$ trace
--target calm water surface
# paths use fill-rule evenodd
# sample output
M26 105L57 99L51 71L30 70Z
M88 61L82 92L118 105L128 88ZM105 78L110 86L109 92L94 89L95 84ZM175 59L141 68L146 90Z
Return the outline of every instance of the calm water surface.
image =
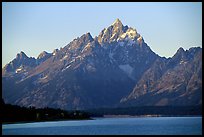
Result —
M5 135L14 135L12 134L19 135L108 135L164 135L202 135L202 117L145 117L139 118L97 118L94 120L89 120L69 121L47 122L24 123L22 124L6 124L2 125L2 134Z

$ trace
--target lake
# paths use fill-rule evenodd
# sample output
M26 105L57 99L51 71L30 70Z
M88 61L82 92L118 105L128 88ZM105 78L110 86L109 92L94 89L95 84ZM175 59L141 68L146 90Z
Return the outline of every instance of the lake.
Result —
M47 122L36 122L32 123L14 124L2 124L2 134L5 135L62 135L202 135L202 117L139 117L137 118L94 118L94 120L63 121Z

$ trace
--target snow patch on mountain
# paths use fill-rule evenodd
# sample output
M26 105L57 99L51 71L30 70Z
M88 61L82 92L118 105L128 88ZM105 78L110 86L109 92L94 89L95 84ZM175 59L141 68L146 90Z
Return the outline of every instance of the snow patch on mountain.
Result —
M74 58L74 59L70 61L70 64L76 61L76 58Z
M83 49L81 52L82 53L87 50L90 49L91 45L89 42Z
M133 40L137 35L136 29L129 28L127 31L120 36L121 39L125 39L127 37L132 39Z
M111 37L110 40L115 41L114 36L115 38L116 34L115 32Z
M20 67L16 69L15 73L17 73L25 71L23 66L21 65Z
M69 64L66 68L62 69L62 72L66 70L72 66L70 65Z
M61 61L66 60L68 57L68 55L66 55L61 59L59 60Z
M141 44L143 40L142 36L139 36L137 39L138 44Z
M18 68L17 70L16 68L16 73L19 73L22 69L23 68Z
M45 76L39 79L43 79L41 80L48 78L48 75Z
M179 64L186 64L188 62L186 61L181 60Z
M132 74L133 70L133 68L128 64L124 64L126 65L119 65L119 68L125 72L130 78L133 78L131 74Z

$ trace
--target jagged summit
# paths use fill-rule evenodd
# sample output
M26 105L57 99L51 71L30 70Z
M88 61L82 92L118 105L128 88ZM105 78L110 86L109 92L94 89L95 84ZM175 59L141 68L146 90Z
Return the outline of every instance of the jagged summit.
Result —
M112 25L107 28L103 29L101 33L99 34L98 38L98 42L100 43L104 43L108 42L110 43L116 41L124 41L122 40L129 41L135 41L138 45L142 44L143 40L144 41L142 37L139 33L137 33L136 29L132 28L133 27L124 26L121 21L117 18ZM133 43L133 42L129 42L132 43Z
M44 51L40 53L37 58L38 59L42 58L49 54L51 54L45 51Z
M19 59L24 58L28 58L26 54L22 51L16 55L16 58L21 58Z
M123 25L120 19L117 18L113 23L112 25Z
M179 52L184 52L185 50L181 47L176 51Z
M59 50L60 49L54 49L52 53L54 55L56 55Z
M181 46L177 51L175 55L172 57L174 58L178 56L184 57L182 56L184 56L186 52L185 51Z
M90 33L91 32L88 32L84 35L91 37L92 39L92 37Z
M91 36L90 32L87 32L87 33L81 36L80 39L82 39L88 41L93 41L93 37Z

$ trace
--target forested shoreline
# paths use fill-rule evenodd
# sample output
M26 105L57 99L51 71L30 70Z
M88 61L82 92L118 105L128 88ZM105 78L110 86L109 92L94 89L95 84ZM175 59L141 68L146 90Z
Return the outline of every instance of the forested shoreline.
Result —
M2 114L1 112L2 123L9 123L30 122L37 122L50 121L71 120L84 120L93 119L90 117L104 117L108 116L113 117L117 117L117 116L121 117L125 116L125 117L129 116L130 117L134 116L138 117L143 116L154 116L158 117L165 116L201 116L202 114L202 107L201 105L197 106L146 106L122 108L100 108L96 109L80 110L66 110L50 108L46 107L47 108L23 107L4 103L3 98L2 101Z
M28 122L37 122L50 121L69 120L84 120L91 119L88 113L81 111L75 110L77 111L69 111L58 109L50 108L46 107L46 108L25 107L17 106L18 105L5 104L3 100L2 101L1 105L2 105L1 113L1 117L2 123L9 123Z

